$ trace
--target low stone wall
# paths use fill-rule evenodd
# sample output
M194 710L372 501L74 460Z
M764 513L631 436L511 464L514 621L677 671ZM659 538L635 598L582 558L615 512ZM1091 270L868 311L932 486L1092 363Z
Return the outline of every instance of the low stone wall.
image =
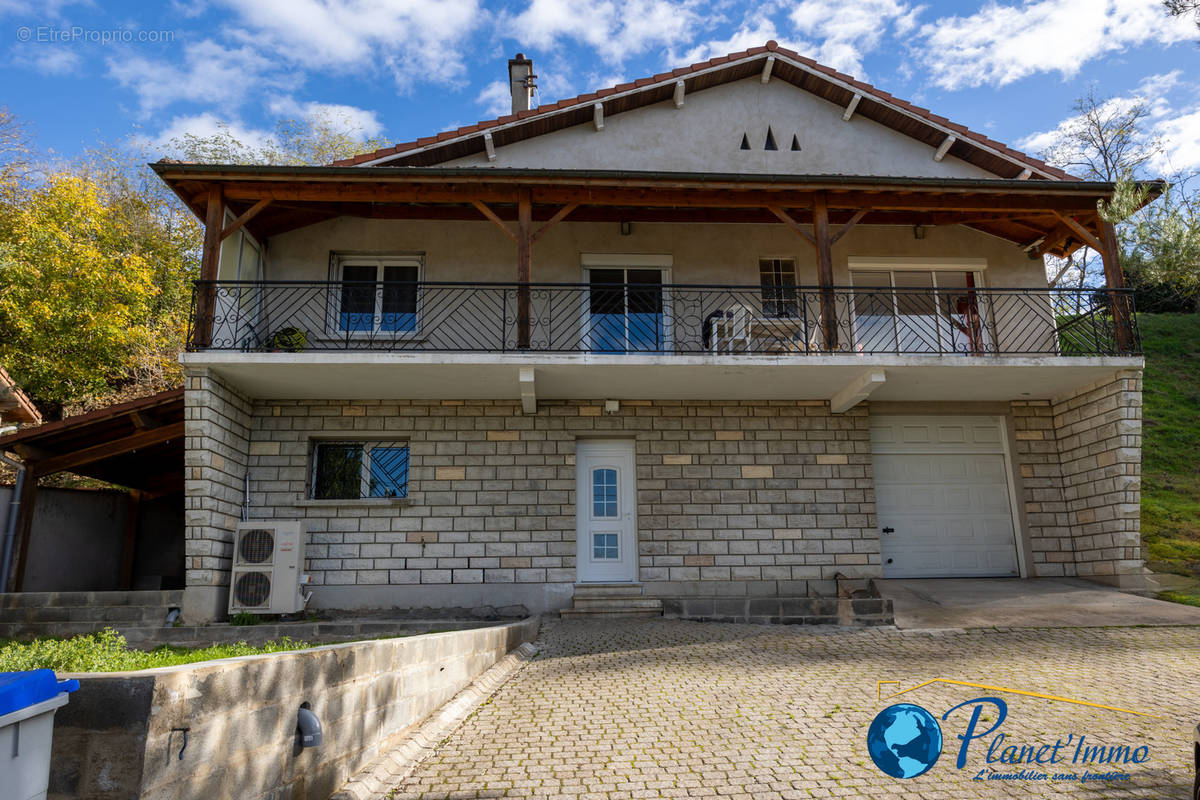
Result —
M539 622L532 618L517 623L480 629L328 646L300 652L257 656L128 673L74 675L82 685L56 716L49 797L118 800L236 797L245 800L325 800L395 738L431 714L512 649L535 638ZM324 742L320 747L298 750L295 734L298 709L306 701L323 724Z

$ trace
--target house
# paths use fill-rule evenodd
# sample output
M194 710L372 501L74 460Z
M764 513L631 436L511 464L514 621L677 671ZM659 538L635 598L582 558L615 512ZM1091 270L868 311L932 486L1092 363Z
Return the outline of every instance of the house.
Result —
M1113 185L1087 182L770 42L753 49L532 109L533 63L521 54L509 62L513 114L317 168L158 163L153 168L208 226L187 354L186 617L196 621L224 616L236 521L246 518L304 519L314 606L333 608L513 607L542 613L606 595L692 617L826 619L821 601L875 577L1079 576L1127 587L1139 583L1140 344L1112 227L1096 214ZM1048 288L1043 259L1087 245L1103 254L1106 286L1081 290Z

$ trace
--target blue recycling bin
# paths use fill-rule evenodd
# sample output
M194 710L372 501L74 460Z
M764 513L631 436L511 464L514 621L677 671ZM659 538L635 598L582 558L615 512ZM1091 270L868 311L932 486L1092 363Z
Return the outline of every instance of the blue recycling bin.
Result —
M48 788L54 712L68 702L68 694L80 688L77 680L59 681L52 669L17 672L0 672L0 774L3 778L0 794L14 800L45 800Z

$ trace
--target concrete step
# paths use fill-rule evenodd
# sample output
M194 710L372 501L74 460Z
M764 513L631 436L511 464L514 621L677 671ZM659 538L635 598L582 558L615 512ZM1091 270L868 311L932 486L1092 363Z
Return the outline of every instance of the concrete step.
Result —
M607 618L630 617L657 617L662 615L662 609L631 609L611 610L588 608L568 608L560 610L560 617L565 618Z
M82 592L40 592L0 593L0 610L36 608L73 608L103 606L136 606L162 608L179 607L182 602L183 590L170 590L168 591L108 591Z
M572 607L577 610L639 610L646 609L662 611L663 606L661 600L656 598L642 597L583 598L575 597Z
M9 623L28 623L93 622L154 624L165 622L168 611L167 607L119 606L86 606L73 608L55 607L0 610L0 622Z
M629 598L642 596L643 588L641 584L621 583L586 583L574 585L574 598L579 599L614 598Z

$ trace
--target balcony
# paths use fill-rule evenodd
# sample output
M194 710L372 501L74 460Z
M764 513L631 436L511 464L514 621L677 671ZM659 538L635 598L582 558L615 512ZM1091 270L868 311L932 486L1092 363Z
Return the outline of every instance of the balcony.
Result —
M188 344L189 351L282 352L345 352L513 354L588 354L592 356L706 356L727 359L772 357L787 362L820 356L1019 357L1101 357L1141 355L1130 293L1126 290L845 287L784 287L602 283L552 284L411 282L199 282L194 289Z

